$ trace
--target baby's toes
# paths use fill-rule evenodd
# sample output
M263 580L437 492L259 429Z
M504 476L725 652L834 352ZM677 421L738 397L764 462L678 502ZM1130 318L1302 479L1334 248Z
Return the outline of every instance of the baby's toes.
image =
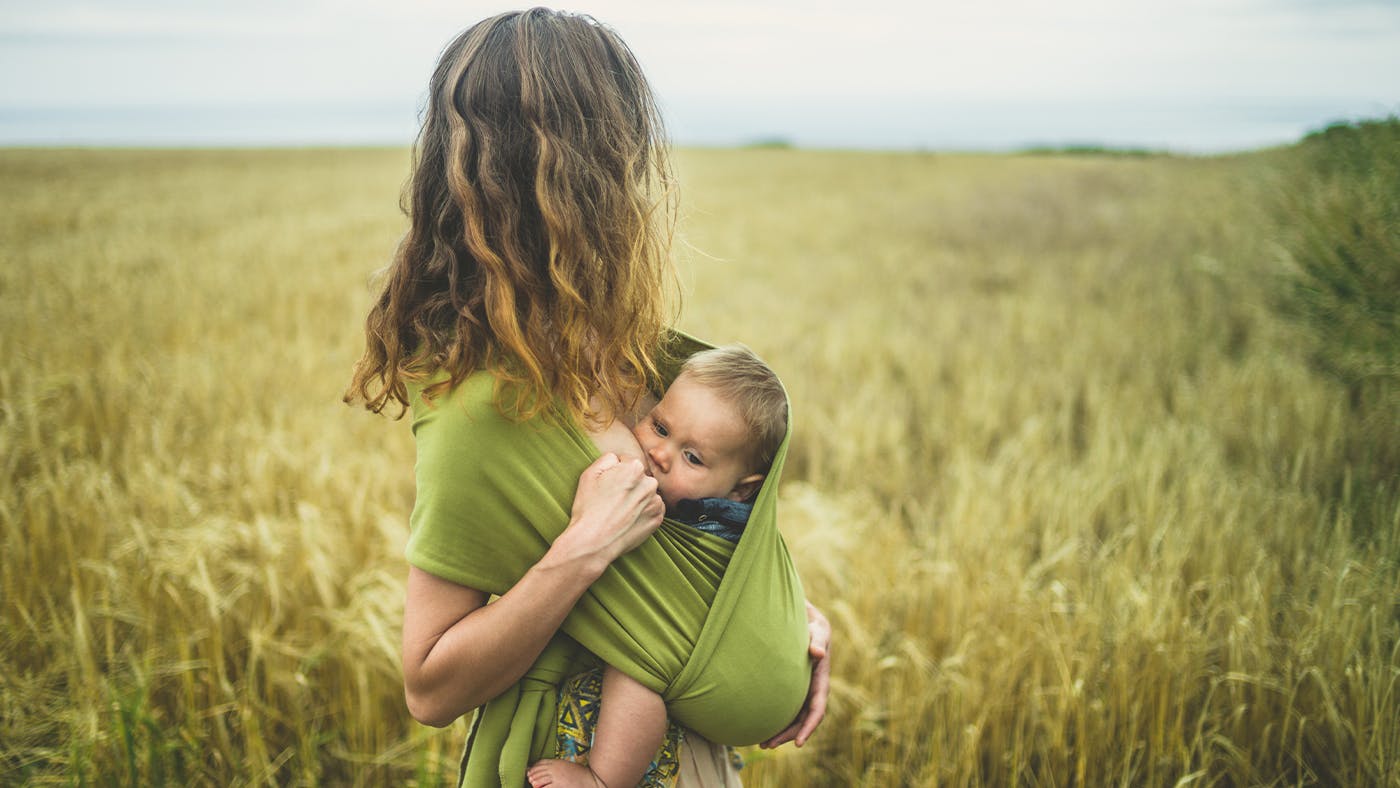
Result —
M531 788L541 788L552 784L551 773L544 761L536 764L527 770L527 778L530 784Z

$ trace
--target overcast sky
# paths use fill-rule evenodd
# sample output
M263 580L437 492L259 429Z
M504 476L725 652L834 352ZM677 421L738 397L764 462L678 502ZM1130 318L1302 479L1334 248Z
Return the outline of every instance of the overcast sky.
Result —
M1400 112L1400 0L992 0L985 2L850 2L770 0L667 3L660 0L596 0L578 8L615 27L640 57L680 143L731 143L776 136L811 145L898 147L992 147L1042 143L1093 142L1215 151L1284 141L1335 118ZM247 129L225 129L226 142L277 141L279 122L288 141L406 142L436 54L458 30L504 6L476 2L332 0L246 0L224 3L189 0L117 0L106 2L0 0L0 142L47 134L56 142L98 133L104 125L158 142L208 139L232 107L242 112Z

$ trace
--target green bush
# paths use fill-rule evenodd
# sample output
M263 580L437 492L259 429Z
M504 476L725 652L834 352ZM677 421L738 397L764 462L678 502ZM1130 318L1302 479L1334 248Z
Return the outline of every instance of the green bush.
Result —
M1347 457L1336 470L1334 495L1354 513L1360 532L1372 531L1396 516L1390 505L1400 470L1400 328L1400 119L1394 118L1335 124L1309 135L1285 154L1285 175L1279 195L1283 246L1290 264L1279 302L1284 312L1308 327L1314 340L1310 355L1319 368L1342 382L1348 394Z
M1320 340L1317 357L1320 364L1348 384L1358 397L1368 389L1392 394L1400 374L1400 215L1400 120L1391 119L1334 125L1309 135L1299 144L1289 187L1284 194L1287 250L1294 266L1284 298L1285 309L1311 326Z

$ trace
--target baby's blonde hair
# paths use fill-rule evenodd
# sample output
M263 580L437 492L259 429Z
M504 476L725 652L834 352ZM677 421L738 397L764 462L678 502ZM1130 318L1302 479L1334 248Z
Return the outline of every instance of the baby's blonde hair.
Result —
M787 431L788 421L788 406L786 394L778 377L771 368L747 347L741 344L734 344L695 353L684 362L680 374L712 390L735 405L750 432L748 455L754 472L766 474Z

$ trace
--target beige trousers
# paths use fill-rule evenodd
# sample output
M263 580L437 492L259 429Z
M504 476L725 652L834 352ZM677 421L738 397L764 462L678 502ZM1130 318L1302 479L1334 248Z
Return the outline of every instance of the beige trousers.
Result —
M675 788L742 788L739 772L733 767L724 746L715 744L687 729L679 756L679 771Z

